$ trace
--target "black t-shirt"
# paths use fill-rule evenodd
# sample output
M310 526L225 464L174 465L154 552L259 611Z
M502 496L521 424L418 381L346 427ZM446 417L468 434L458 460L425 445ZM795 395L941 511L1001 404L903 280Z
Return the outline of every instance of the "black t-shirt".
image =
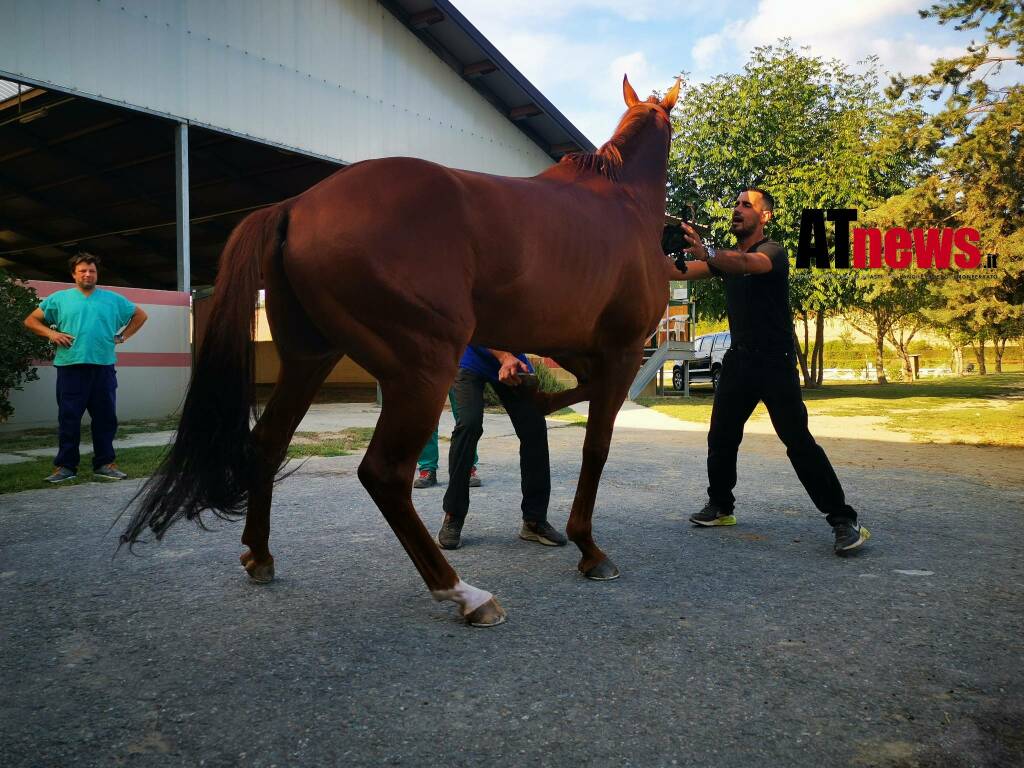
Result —
M750 248L747 252L759 252L769 256L773 267L768 273L744 275L726 274L709 263L711 273L723 277L731 337L731 347L763 352L790 352L794 350L792 319L788 291L789 260L785 249L776 242L766 239Z

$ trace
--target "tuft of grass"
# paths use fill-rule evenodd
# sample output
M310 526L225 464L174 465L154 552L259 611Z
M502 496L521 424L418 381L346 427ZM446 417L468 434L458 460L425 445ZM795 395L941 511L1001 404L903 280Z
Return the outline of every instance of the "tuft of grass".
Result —
M330 433L302 432L296 433L287 453L288 458L300 458L314 456L342 456L366 449L374 433L374 427L357 427Z

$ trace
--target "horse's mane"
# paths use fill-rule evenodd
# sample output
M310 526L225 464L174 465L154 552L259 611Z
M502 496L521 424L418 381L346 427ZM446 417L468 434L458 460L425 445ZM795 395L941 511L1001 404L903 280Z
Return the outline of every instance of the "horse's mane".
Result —
M580 171L589 171L603 176L616 182L623 163L622 148L640 129L645 124L650 112L649 110L639 110L629 109L622 118L612 138L593 152L575 152L564 155L559 162L575 165ZM657 99L653 96L647 99L647 103L657 103Z

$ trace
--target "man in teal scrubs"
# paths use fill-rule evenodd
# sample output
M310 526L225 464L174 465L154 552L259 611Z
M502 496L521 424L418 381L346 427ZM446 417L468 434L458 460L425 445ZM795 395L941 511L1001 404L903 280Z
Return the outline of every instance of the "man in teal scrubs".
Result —
M122 343L135 334L147 319L146 313L121 295L97 287L99 258L83 251L69 259L69 267L76 286L50 295L23 321L30 331L53 342L57 347L54 363L57 374L58 429L59 445L54 471L46 480L54 484L74 479L78 469L81 419L86 410L92 418L93 455L93 475L101 479L118 480L128 477L114 463L113 440L117 430L116 397L115 345Z
M420 489L437 486L437 473L439 457L439 434L437 426L424 448L417 462L418 472L413 484L413 488ZM482 483L477 471L478 459L478 454L474 454L473 464L470 473L469 487L480 487ZM458 411L453 392L449 391L449 398L454 418L458 420Z

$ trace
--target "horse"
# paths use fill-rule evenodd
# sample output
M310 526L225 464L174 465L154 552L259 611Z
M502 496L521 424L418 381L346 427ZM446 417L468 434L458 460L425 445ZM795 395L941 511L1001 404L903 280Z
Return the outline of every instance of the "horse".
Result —
M291 439L324 379L347 354L379 381L383 405L357 476L409 555L435 600L453 600L470 626L493 626L505 622L506 612L492 594L459 579L417 514L410 494L416 459L437 422L466 344L547 355L576 376L579 385L560 393L535 393L536 404L546 414L579 401L590 400L580 475L565 533L580 548L579 572L593 581L618 578L619 570L592 538L592 514L616 416L641 362L644 341L654 331L667 303L670 280L682 277L661 250L672 109L679 95L679 80L663 98L639 99L626 77L623 82L624 113L612 138L594 153L573 153L535 177L516 178L452 169L413 157L374 159L349 165L297 196L251 213L233 230L222 252L208 328L199 347L176 435L164 460L128 508L135 507L119 542L132 545L149 529L159 538L182 516L204 527L201 512L244 521L242 565L253 582L272 581L276 567L269 548L271 499ZM266 313L282 366L263 413L256 412L253 337L257 296L264 287Z

